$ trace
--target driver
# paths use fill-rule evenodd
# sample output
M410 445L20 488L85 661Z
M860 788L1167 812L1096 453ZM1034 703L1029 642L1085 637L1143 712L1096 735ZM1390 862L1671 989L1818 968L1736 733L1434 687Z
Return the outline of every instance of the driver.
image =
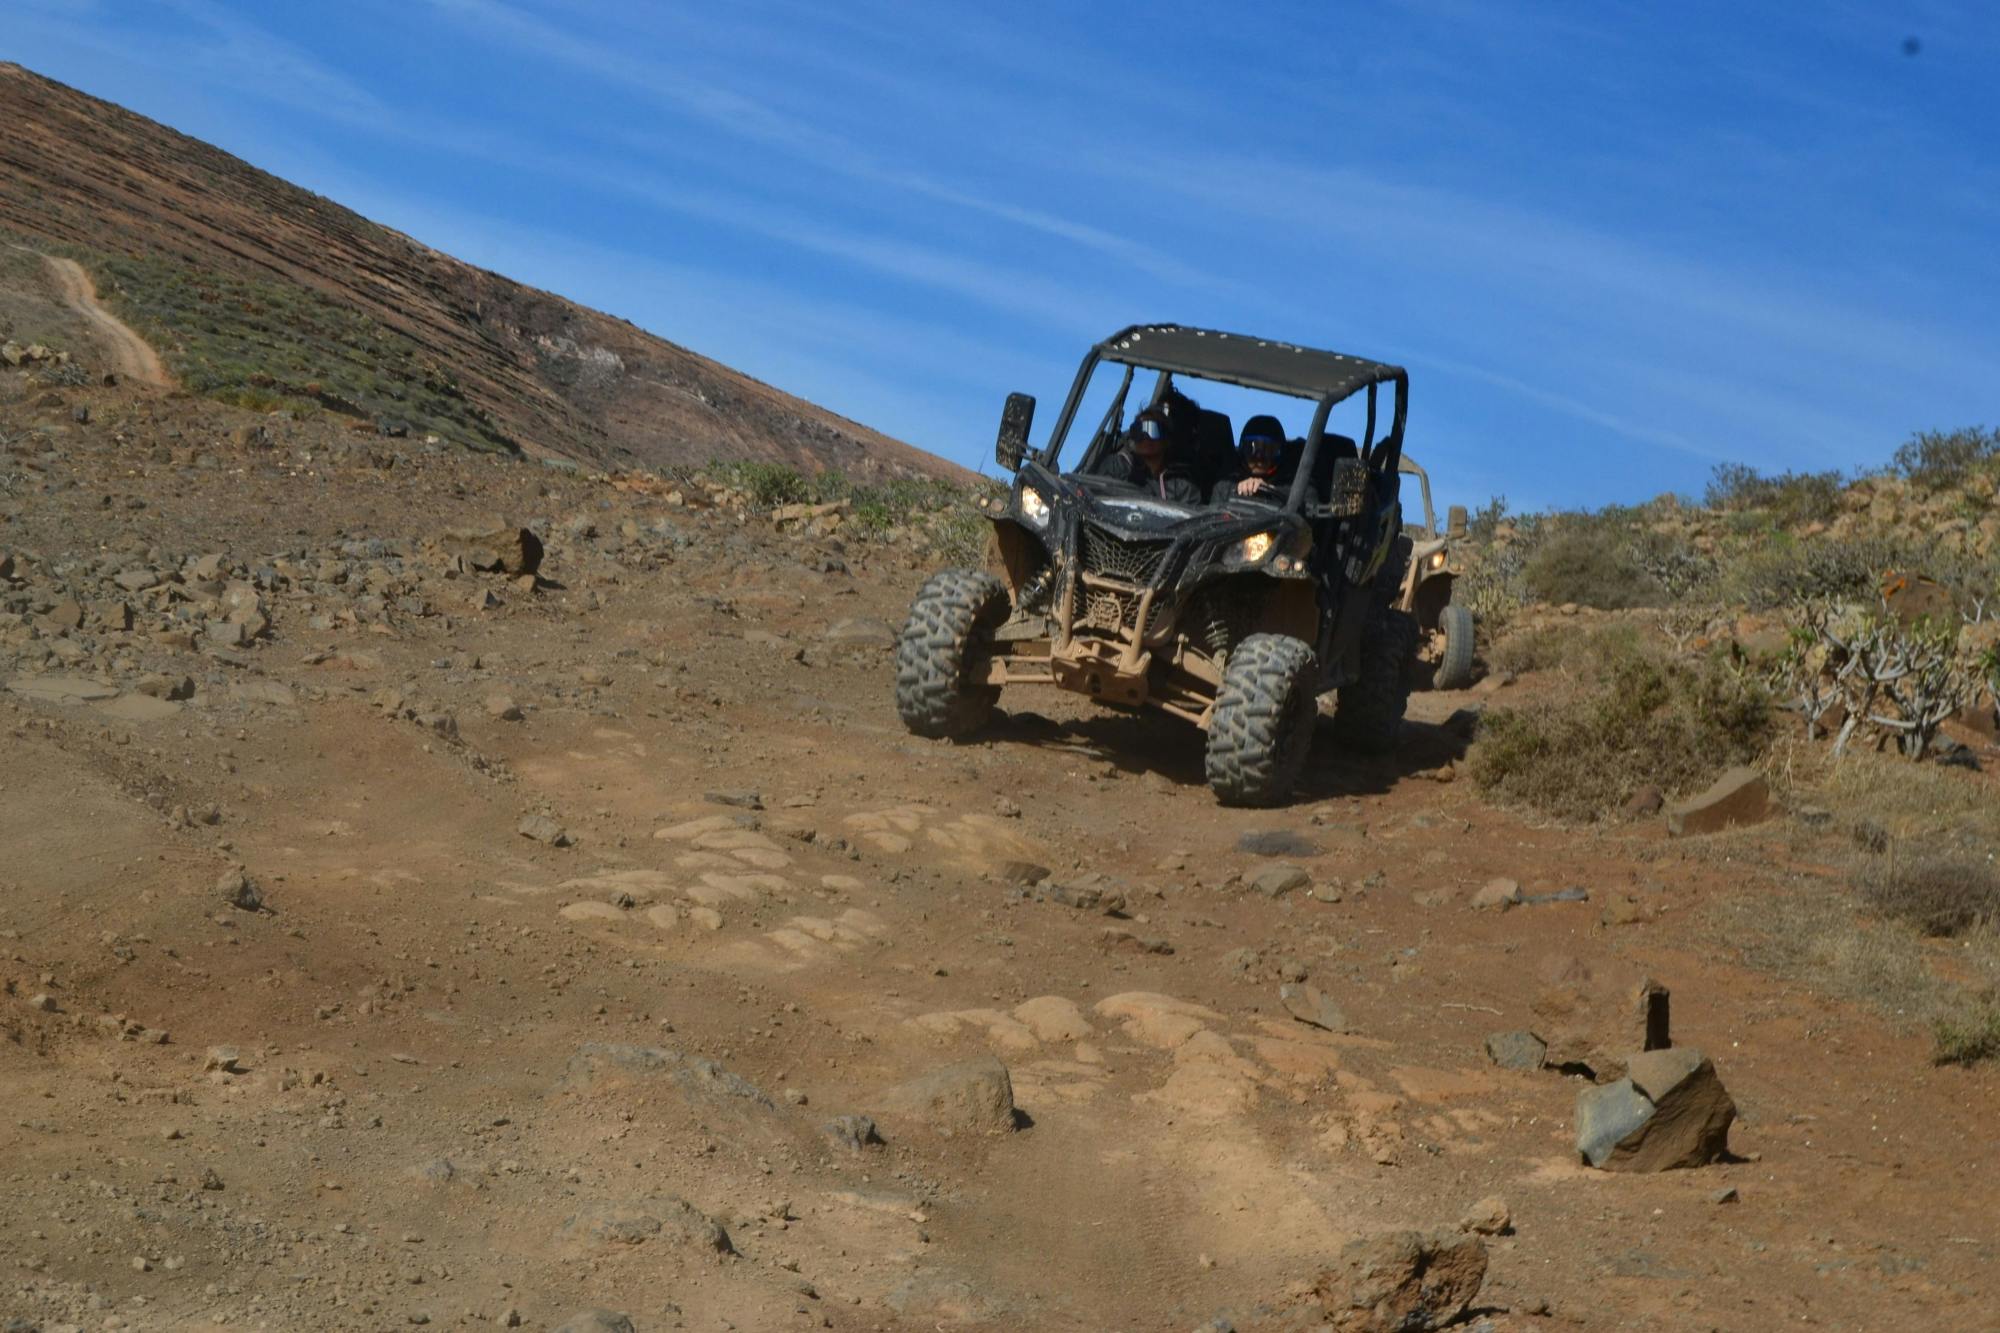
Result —
M1236 460L1243 474L1233 483L1233 493L1238 496L1259 498L1281 502L1288 494L1297 463L1296 457L1288 448L1282 424L1274 416L1258 415L1245 422Z
M1148 407L1137 415L1125 433L1119 451L1108 460L1103 475L1137 486L1162 499L1192 505L1202 504L1201 488L1180 463L1177 436L1166 414L1156 407Z

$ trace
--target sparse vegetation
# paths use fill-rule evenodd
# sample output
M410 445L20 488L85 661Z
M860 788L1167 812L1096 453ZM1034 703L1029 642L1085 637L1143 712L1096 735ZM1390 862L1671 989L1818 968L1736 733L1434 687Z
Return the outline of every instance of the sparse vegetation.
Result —
M1733 463L1716 466L1704 497L1708 508L1720 511L1764 510L1780 525L1789 526L1828 521L1837 515L1845 478L1840 471L1763 473L1747 465Z
M1977 473L1988 471L2000 463L2000 431L1975 426L1948 431L1920 431L1895 452L1893 467L1898 474L1929 490L1945 490L1962 486Z
M754 509L769 510L792 504L846 503L852 528L862 533L880 537L900 532L930 555L961 564L977 565L984 555L990 527L973 506L976 488L931 478L898 478L880 482L861 482L840 472L807 473L782 463L751 461L712 464L704 475L743 493Z
M416 343L375 320L298 285L195 269L174 258L107 256L45 244L44 249L68 254L90 270L104 302L152 343L182 385L191 392L259 412L284 411L303 417L327 411L365 421L396 420L418 433L434 433L452 443L478 449L512 451L515 447L460 390L449 368L427 361Z
M1989 860L1962 853L1931 853L1914 856L1882 855L1865 864L1857 878L1864 902L1880 916L1910 924L1928 937L1951 938L2000 925L2000 871Z
M1770 699L1763 687L1716 654L1689 662L1672 659L1635 626L1619 625L1567 638L1543 638L1524 648L1525 660L1558 660L1572 679L1569 687L1517 707L1489 712L1469 759L1473 780L1494 796L1561 818L1584 821L1600 818L1641 785L1653 784L1668 792L1688 790L1709 781L1725 767L1762 755L1774 731Z

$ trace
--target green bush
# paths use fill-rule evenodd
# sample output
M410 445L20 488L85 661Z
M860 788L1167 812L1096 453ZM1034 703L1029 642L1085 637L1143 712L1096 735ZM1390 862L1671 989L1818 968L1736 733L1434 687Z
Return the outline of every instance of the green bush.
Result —
M1943 432L1933 431L1919 432L1896 450L1892 465L1894 470L1911 481L1932 490L1945 490L1963 485L1975 472L2000 459L2000 431L1976 426Z
M1841 471L1765 473L1743 464L1728 463L1715 466L1704 500L1709 508L1722 511L1766 510L1780 526L1794 526L1816 521L1829 521L1839 513L1839 499L1846 481Z
M1533 599L1552 604L1572 603L1603 609L1624 609L1662 605L1669 600L1667 590L1647 572L1630 546L1607 538L1602 525L1594 523L1585 528L1564 531L1541 543L1528 557L1522 569L1523 586Z
M1528 704L1489 712L1469 756L1471 775L1483 791L1559 818L1587 821L1603 816L1643 785L1652 784L1669 793L1699 788L1728 766L1753 760L1764 752L1774 731L1771 703L1763 688L1716 657L1692 663L1672 661L1628 626L1575 638L1566 665L1576 677L1574 685Z

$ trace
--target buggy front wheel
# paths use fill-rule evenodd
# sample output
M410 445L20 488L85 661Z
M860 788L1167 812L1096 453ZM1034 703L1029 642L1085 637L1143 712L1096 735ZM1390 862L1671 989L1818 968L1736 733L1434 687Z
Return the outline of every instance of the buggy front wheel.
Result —
M1284 635L1252 634L1230 652L1210 723L1205 766L1208 783L1224 805L1270 807L1288 798L1307 760L1317 719L1318 664L1313 649L1299 640Z
M990 653L993 632L1008 616L1010 601L1006 586L990 573L966 569L948 569L931 576L916 596L897 645L895 695L898 712L906 728L919 736L958 739L985 723L1000 692L980 676Z

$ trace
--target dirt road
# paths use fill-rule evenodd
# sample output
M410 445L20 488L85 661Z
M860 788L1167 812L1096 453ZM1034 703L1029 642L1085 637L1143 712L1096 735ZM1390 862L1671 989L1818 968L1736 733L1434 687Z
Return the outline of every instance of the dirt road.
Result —
M1426 696L1403 753L1379 762L1323 751L1293 809L1224 811L1203 787L1197 735L1052 695L1014 695L974 744L923 743L896 725L887 641L924 569L907 548L846 532L805 535L665 484L639 487L147 394L0 397L0 425L34 428L35 495L1 507L8 598L0 661L0 1316L97 1328L556 1328L583 1306L627 1311L639 1329L1307 1330L1323 1324L1312 1280L1349 1238L1383 1228L1448 1228L1486 1195L1510 1207L1471 1326L1490 1330L1985 1327L2000 1291L1991 1072L1932 1069L1924 1037L1750 969L1705 927L1707 908L1815 855L1804 821L1676 844L1647 829L1559 829L1492 808L1440 766L1463 744L1451 716L1485 696ZM1699 1170L1617 1177L1578 1166L1571 1119L1583 1078L1489 1060L1487 1034L1532 1026L1549 977L1649 975L1672 987L1675 1039L1710 1053L1740 1107L1732 1161ZM539 523L549 548L540 583L473 572L426 540L493 513ZM898 1086L989 1056L1010 1070L1014 1117L968 1094L928 1112ZM1337 1002L1339 1032L1293 1018L1278 988L1303 978ZM1491 876L1570 894L1495 912L1471 904ZM1305 882L1261 875L1290 860Z
M129 383L156 388L170 388L173 382L159 356L147 342L100 303L91 276L75 260L43 254L43 262L62 299L89 327L92 338L98 343L110 368Z

